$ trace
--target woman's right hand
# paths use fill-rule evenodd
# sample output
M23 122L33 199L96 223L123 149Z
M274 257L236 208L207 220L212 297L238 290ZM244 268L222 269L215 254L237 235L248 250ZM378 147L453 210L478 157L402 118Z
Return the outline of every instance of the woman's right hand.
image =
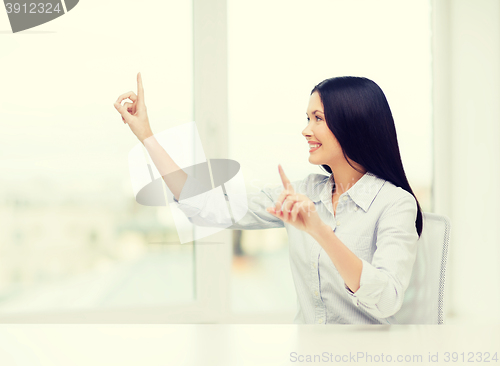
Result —
M144 92L141 75L138 72L137 77L137 86L138 95L131 91L120 95L114 105L122 117L123 122L129 125L130 129L142 143L147 138L153 135L150 126L144 99ZM121 105L121 102L127 98L131 100L133 103L127 102Z

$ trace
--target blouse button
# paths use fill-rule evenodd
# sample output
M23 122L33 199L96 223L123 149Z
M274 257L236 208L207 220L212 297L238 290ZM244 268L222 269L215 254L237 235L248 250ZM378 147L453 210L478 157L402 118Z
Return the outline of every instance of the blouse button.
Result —
M357 211L358 209L357 205L354 209L354 211Z
M347 201L348 197L346 196L344 196L343 199L345 201Z
M336 224L338 226L340 226L340 222L338 220Z
M320 325L323 321L324 320L320 318L319 320L318 318L318 322Z

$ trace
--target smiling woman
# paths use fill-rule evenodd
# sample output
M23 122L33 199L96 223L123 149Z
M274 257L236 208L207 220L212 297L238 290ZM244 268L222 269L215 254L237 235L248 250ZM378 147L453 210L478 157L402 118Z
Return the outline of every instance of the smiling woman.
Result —
M401 158L393 116L386 98L380 87L374 81L360 77L337 77L324 80L313 88L310 98L309 109L314 110L316 123L311 126L311 122L302 133L309 140L314 138L324 145L313 151L317 154L311 154L309 160L313 164L320 164L330 173L335 176L334 182L333 193L340 195L365 174L367 170L391 182L396 186L401 187L415 198L418 209L416 227L419 236L422 231L422 211L406 177Z
M342 172L346 171L347 158L345 156L342 148L326 121L323 103L320 94L315 88L310 96L308 110L312 110L312 112L306 112L308 123L307 127L302 132L310 145L310 151L309 162L312 164L319 165L336 166L336 183L344 183L343 174ZM351 171L347 174L353 174L349 183L354 183L362 176ZM349 165L357 164L349 159ZM309 115L313 116L312 121Z
M278 190L264 188L250 196L251 205L243 218L229 226L219 218L226 217L227 205L218 200L214 190L195 195L197 180L184 173L174 180L171 174L162 176L174 196L174 202L194 225L252 230L283 227L287 230L290 246L290 264L298 301L295 323L356 323L389 324L396 323L395 315L402 306L405 291L408 286L416 256L416 244L422 229L422 215L420 207L407 181L401 161L393 118L384 94L377 84L366 78L349 76L326 79L312 89L307 112L309 123L302 133L309 143L320 145L310 150L309 163L316 165L322 165L331 175L310 174L304 179L291 182L282 168L278 167L283 186ZM115 106L134 133L147 148L159 172L182 171L168 155L155 141L150 128L143 96L142 82L138 75L138 95L128 93L120 96ZM127 96L133 101L122 107L119 102ZM247 204L243 201L232 200L231 207Z

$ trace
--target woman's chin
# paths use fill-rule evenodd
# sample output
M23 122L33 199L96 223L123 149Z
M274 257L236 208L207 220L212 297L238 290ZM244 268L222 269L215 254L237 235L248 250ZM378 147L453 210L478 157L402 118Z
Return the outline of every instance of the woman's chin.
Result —
M322 163L317 159L315 157L309 156L308 160L309 162L310 163L314 165L321 165L324 163Z

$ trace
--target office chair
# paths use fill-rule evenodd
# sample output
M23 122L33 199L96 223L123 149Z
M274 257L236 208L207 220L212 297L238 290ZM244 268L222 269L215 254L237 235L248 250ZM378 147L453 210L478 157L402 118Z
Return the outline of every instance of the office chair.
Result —
M450 235L450 219L446 216L433 213L423 212L423 228L421 236L418 241L417 255L409 285L405 293L402 307L394 316L398 324L443 324L443 305L446 265Z

